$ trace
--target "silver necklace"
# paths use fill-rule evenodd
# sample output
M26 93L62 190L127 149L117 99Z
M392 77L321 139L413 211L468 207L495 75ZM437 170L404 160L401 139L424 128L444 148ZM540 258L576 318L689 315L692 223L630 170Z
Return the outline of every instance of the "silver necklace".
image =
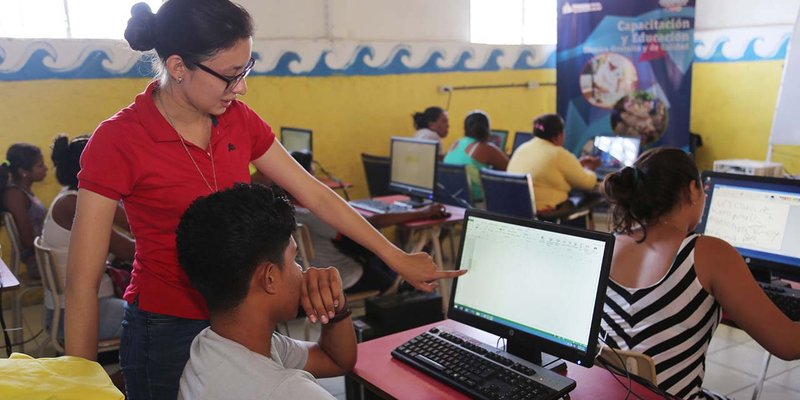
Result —
M211 162L212 170L212 174L214 185L213 189L206 177L201 170L190 152L184 138L177 130L163 102L159 94L159 101L164 112L164 115L170 125L176 133L186 153L196 169L196 170L211 193L218 192L218 185L213 154L213 147L211 143L211 138L209 138L209 155Z

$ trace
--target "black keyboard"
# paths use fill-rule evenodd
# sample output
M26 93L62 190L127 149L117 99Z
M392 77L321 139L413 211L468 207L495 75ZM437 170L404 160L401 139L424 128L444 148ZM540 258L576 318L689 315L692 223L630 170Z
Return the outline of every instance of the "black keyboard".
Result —
M533 399L540 400L560 398L576 387L575 381L455 332L443 327L437 327L417 336L396 348L391 354L395 358L414 367L472 397L479 399Z
M379 214L389 213L409 211L409 207L395 204L387 203L378 200L368 199L362 199L360 200L353 200L348 203L352 206L364 210Z
M800 290L773 284L759 283L764 292L782 312L794 321L800 321Z

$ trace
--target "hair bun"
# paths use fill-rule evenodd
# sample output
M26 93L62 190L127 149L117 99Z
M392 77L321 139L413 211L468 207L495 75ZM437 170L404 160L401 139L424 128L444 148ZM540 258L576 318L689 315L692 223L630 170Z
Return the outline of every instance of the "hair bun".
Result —
M58 135L53 143L52 152L51 158L55 166L57 167L67 160L69 156L69 139L64 135Z
M132 49L139 51L149 51L155 47L155 30L156 16L152 11L150 7L147 3L141 2L134 5L131 9L131 17L128 21L127 27L125 31L124 36Z

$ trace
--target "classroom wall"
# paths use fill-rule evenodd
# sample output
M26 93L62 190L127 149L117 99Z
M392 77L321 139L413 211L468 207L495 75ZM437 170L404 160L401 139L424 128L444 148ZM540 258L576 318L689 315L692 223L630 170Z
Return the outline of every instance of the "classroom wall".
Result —
M440 86L554 82L554 46L488 46L468 43L469 9L467 0L397 2L392 0L249 0L241 3L253 12L258 29L253 49L259 60L249 80L249 93L243 99L275 127L286 125L312 128L315 133L315 157L332 173L355 184L350 194L357 197L367 194L358 153L363 152L386 154L389 136L412 134L411 113L431 105L450 106L451 134L445 144L462 135L461 122L467 112L478 107L488 111L496 129L529 130L530 120L538 114L555 111L555 89L551 87L458 91L451 96L438 90ZM702 135L705 143L697 155L701 167L709 168L715 158L764 158L782 66L799 0L781 0L755 10L748 1L703 0L698 3L691 130ZM98 123L126 105L145 86L152 71L123 41L99 40L20 40L0 38L0 120L4 124L0 147L4 150L11 142L28 141L47 148L56 132L72 135L91 132ZM779 148L773 159L784 163L793 174L800 170L796 148ZM48 205L58 189L52 175L33 189Z

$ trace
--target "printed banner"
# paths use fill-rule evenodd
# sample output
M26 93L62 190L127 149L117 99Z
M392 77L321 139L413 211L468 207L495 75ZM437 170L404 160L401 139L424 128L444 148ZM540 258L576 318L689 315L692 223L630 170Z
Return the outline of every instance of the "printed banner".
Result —
M650 147L666 145L689 149L690 106L695 6L695 0L622 0L588 1L558 0L557 86L557 110L566 120L566 140L564 146L577 155L597 136L615 136L638 137L643 150Z

